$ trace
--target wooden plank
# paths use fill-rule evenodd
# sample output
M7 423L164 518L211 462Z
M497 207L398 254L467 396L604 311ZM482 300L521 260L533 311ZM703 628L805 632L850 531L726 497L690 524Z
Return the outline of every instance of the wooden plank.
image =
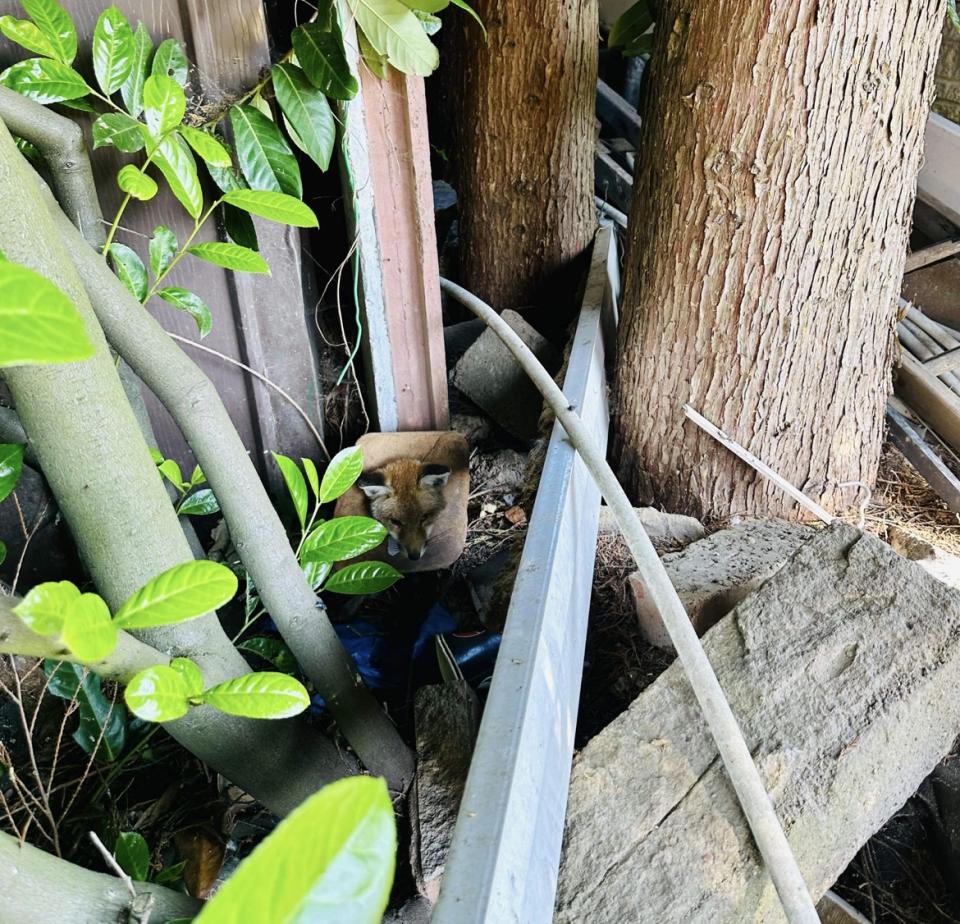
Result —
M923 363L924 368L936 377L952 371L960 367L960 347L958 347L926 360Z
M604 126L608 129L607 134L625 139L633 145L634 149L638 146L640 134L641 120L635 109L621 96L602 80L598 80L596 98L596 112Z
M960 239L943 241L910 253L906 259L904 272L907 274L927 266L950 258L960 253Z
M535 924L551 921L567 796L595 554L600 493L558 423L554 425L494 674L434 914L433 924L514 921ZM613 229L605 228L597 234L584 301L573 344L563 389L602 447L606 444L608 424L604 368L603 321L609 251L615 247Z
M614 160L610 154L599 150L595 155L595 191L604 201L608 201L621 212L629 215L632 196L632 179L629 173Z
M886 416L890 438L893 443L914 467L925 479L951 510L960 513L960 481L923 438L914 425L896 409L888 404L886 411Z
M359 245L366 363L378 426L382 431L447 429L449 420L437 249L435 235L424 86L422 78L407 77L392 69L382 82L366 66L359 66L353 18L344 5L348 53L361 90L344 108L348 168L342 159L346 188L351 177L355 200L348 194L348 216Z
M928 119L925 135L924 162L918 176L918 198L929 205L955 225L960 225L960 178L957 173L957 166L960 162L960 126L936 113L931 113Z
M896 371L895 390L932 428L954 451L960 452L960 398L926 369L923 364L905 350L901 356L901 364Z

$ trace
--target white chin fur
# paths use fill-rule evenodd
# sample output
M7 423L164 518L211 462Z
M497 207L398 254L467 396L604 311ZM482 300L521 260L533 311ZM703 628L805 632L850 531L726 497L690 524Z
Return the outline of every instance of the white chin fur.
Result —
M396 556L401 552L400 546L396 539L391 534L388 538L387 551L389 556Z

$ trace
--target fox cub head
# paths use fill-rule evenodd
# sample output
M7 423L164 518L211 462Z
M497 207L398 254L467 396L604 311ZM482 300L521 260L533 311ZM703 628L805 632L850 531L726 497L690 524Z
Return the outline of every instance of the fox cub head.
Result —
M450 469L445 465L425 464L414 458L402 458L390 462L379 468L360 477L357 485L367 497L371 516L386 528L391 540L389 544L391 554L400 551L412 562L421 558L436 521L446 502L443 491L450 475Z

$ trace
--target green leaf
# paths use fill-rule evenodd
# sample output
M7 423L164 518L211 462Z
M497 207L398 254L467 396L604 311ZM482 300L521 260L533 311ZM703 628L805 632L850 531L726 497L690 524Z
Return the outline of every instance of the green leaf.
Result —
M148 175L144 173L132 164L128 164L121 168L117 177L118 186L123 191L139 201L147 201L153 198L158 192L157 183Z
M125 105L131 116L137 117L143 112L143 91L145 80L149 73L149 65L153 50L153 44L149 33L145 25L140 21L133 35L134 43L130 75L121 87L121 94Z
M114 857L123 871L134 880L141 881L146 881L150 872L150 851L146 841L138 832L123 832L118 835L114 848Z
M97 80L105 95L109 96L121 88L131 74L134 57L134 36L129 24L122 12L115 6L110 6L101 13L94 31L92 49L94 70Z
M414 9L414 14L420 23L426 35L431 36L435 35L439 31L442 26L442 22L440 18L420 10Z
M155 278L163 274L173 261L179 247L176 235L168 227L161 225L154 228L152 237L149 246L149 251L151 270Z
M70 610L80 597L80 590L69 581L43 583L35 586L13 610L25 625L38 635L47 636L60 635Z
M127 289L141 302L145 299L148 291L148 283L146 270L139 256L129 247L123 244L115 242L110 245L109 253L114 270Z
M607 45L612 48L616 47L627 48L635 46L654 24L654 20L647 0L638 0L620 16L611 29L607 41Z
M404 5L414 11L420 11L432 14L440 12L447 8L450 4L450 0L400 0Z
M486 40L487 35L487 31L481 18L473 8L464 0L450 0L451 4L468 13L480 26Z
M202 701L224 713L258 719L279 719L292 717L301 713L309 706L310 700L307 691L299 681L285 674L273 672L254 672L219 684L202 693Z
M198 697L202 694L204 687L204 681L202 673L199 667L191 659L180 657L173 659L170 663L170 667L182 676L188 692L188 696L192 698Z
M193 472L191 473L190 484L191 487L206 483L206 478L199 465L195 465Z
M93 357L95 350L82 319L71 301L56 287L46 279L33 271L3 260L0 264L0 367L28 364L42 364L84 360Z
M231 107L229 111L231 125L234 132L235 146L241 170L251 188L287 193L298 198L302 196L301 178L296 158L275 124L256 109L248 105Z
M144 148L144 139L141 133L141 123L124 113L117 112L100 115L93 124L92 130L95 148L111 145L126 153L134 153Z
M179 464L174 459L165 459L158 465L158 469L163 477L164 477L179 491L183 491L186 487Z
M396 825L389 793L383 779L365 776L355 776L327 785L287 816L203 907L194 924L225 924L242 921L313 922L317 924L380 924L391 891L397 846Z
M195 560L175 566L152 579L126 601L114 617L116 625L123 629L146 628L179 623L204 615L229 601L236 593L238 584L236 575L224 565L209 560Z
M13 136L18 150L29 160L36 165L43 166L44 162L43 158L38 148L32 143L21 137Z
M165 76L173 79L184 88L186 86L188 75L188 61L182 46L177 40L170 38L162 42L158 48L153 60L152 69L152 74Z
M7 548L6 544L2 541L0 541L0 564L3 564L6 558L7 554Z
M344 516L338 517L323 524L311 533L309 547L305 543L301 553L301 562L336 562L356 557L379 546L386 537L387 531L380 523L371 518L363 516Z
M205 163L223 167L230 167L232 163L231 156L224 146L210 133L190 126L182 126L179 130L180 135L184 138L194 151Z
M189 689L183 675L169 666L158 665L139 672L130 680L125 690L124 696L127 706L134 715L146 721L155 722L170 722L185 715L189 709Z
M182 878L186 864L185 860L165 868L155 875L154 880L154 884L161 885L174 883ZM192 918L185 919L170 919L165 924L178 924L179 921L183 924L191 924Z
M958 13L957 0L947 0L947 12L948 18L954 28L960 33L960 13Z
M336 454L330 462L324 474L320 488L320 503L327 503L340 497L353 485L362 472L363 468L363 453L360 447L355 446L342 450Z
M301 569L308 583L312 590L317 591L329 575L332 570L332 564L323 562L311 562L302 565Z
M298 227L318 227L317 216L310 207L296 197L277 192L273 192L257 189L239 189L224 193L223 202L263 218Z
M248 213L230 205L224 204L222 209L224 228L231 240L239 245L256 251L260 250L256 230L251 217Z
M0 18L0 32L10 40L34 53L45 57L58 58L58 52L52 41L43 33L35 23L27 20L19 20L9 14Z
M319 485L319 478L316 466L310 458L301 458L301 463L314 496L318 501L320 496Z
M63 107L86 113L96 114L97 110L87 98L77 98L73 99L60 101Z
M96 751L105 761L113 761L120 755L126 743L127 713L122 703L111 700L103 693L100 678L80 665L48 660L44 662L44 671L50 679L48 689L51 694L68 701L75 699L78 703L79 725L72 737L88 755Z
M397 0L347 0L350 9L370 43L378 52L387 56L390 64L405 74L424 76L431 74L439 64L439 55L437 49L427 37L415 15Z
M295 672L298 668L297 662L289 648L283 641L277 638L261 637L254 637L238 643L237 649L254 654L264 659L280 671L287 673Z
M219 512L220 507L211 489L205 488L190 494L178 509L179 515L204 516Z
M148 450L154 463L159 466L164 460L163 454L155 447L148 447Z
M174 195L192 218L198 219L203 209L203 195L197 172L196 164L190 150L180 138L174 134L160 142L153 159L162 173Z
M55 49L58 60L67 65L72 64L77 52L77 34L70 16L64 8L54 0L20 0L24 9Z
M70 606L62 632L63 641L74 655L83 662L96 662L106 657L116 648L118 637L117 628L112 622L106 603L97 594L84 593Z
M212 315L205 303L195 294L183 288L170 286L159 289L156 294L162 299L177 309L185 311L193 317L197 325L201 339L207 335L212 328Z
M158 139L180 125L184 117L186 108L186 98L182 87L175 80L162 74L154 74L146 79L143 89L144 117L147 125L154 137Z
M257 252L233 243L223 242L207 242L187 247L187 252L200 259L231 270L254 273L265 274L270 274L269 266L261 255Z
M350 71L345 52L343 37L338 24L331 22L331 28L326 28L318 22L298 26L292 33L292 44L299 63L310 82L325 95L334 99L351 100L359 90L358 82Z
M325 95L314 87L301 69L291 64L277 64L272 69L271 73L274 90L278 103L306 153L324 171L328 169L336 139L336 129L334 117Z
M0 444L0 502L7 498L14 489L21 475L25 446L21 444Z
M28 58L12 65L0 74L0 83L28 98L43 104L55 103L79 98L87 95L91 90L80 74L62 62L45 58Z
M376 593L388 588L401 578L402 574L390 565L382 562L359 562L345 567L333 573L324 586L324 590L349 595L362 595Z
M377 77L382 80L387 77L389 63L386 55L380 53L374 48L361 29L357 29L356 33L358 40L360 53L364 62Z
M273 452L272 455L281 471L298 518L301 530L305 527L308 503L307 485L299 468L293 460L283 455Z

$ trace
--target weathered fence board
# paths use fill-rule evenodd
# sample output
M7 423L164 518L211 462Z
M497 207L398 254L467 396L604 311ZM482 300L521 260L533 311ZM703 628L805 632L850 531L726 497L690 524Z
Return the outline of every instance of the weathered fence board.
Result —
M938 114L931 112L926 127L923 166L918 175L918 198L933 208L955 225L960 225L960 182L957 177L957 166L960 162L960 126Z

